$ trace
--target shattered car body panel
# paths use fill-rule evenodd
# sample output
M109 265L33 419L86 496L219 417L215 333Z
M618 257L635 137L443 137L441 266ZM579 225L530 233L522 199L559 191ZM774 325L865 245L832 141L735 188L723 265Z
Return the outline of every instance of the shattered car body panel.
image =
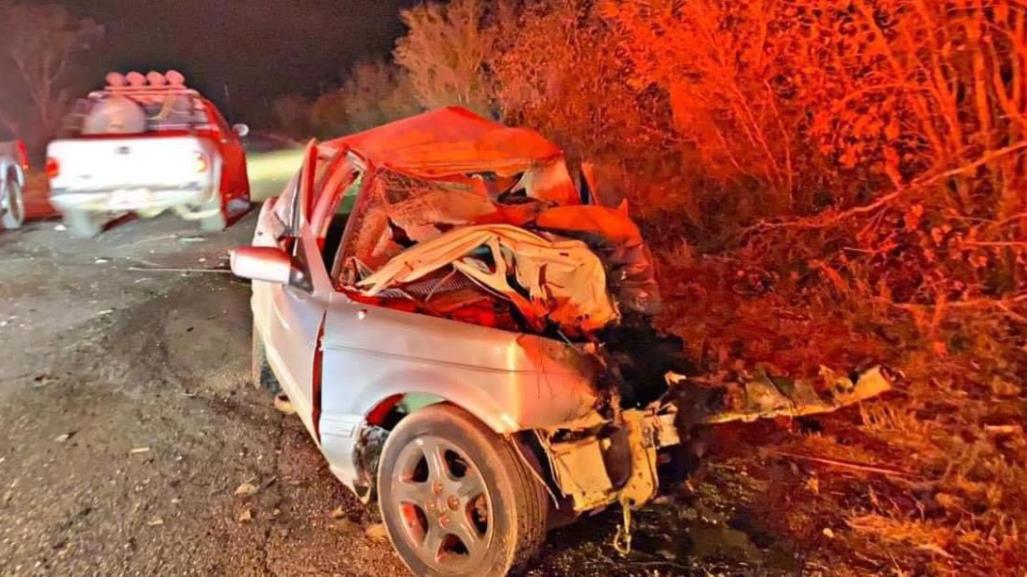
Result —
M366 296L375 296L388 287L415 281L446 266L450 266L484 288L512 301L525 320L537 330L543 330L547 318L558 325L566 334L596 331L619 318L616 307L607 291L606 277L601 261L583 242L571 240L551 241L531 232L509 225L479 225L452 230L430 241L421 243L395 257L370 276L357 283ZM507 276L513 276L519 285L527 290L528 299L510 286ZM486 249L485 254L474 254L480 249Z
M681 442L681 428L700 423L784 414L779 402L754 407L723 402L734 398L723 387L702 396L704 403L674 391L694 386L674 373L676 358L636 371L621 362L630 352L609 350L617 345L610 335L627 316L643 320L660 306L653 261L637 227L624 208L585 205L558 148L533 131L504 127L459 108L433 111L368 131L308 148L303 170L280 197L269 200L262 210L253 244L274 248L291 259L293 270L281 271L282 260L242 249L233 258L233 270L253 279L254 326L271 367L336 474L350 488L369 499L375 475L375 456L403 399L415 395L461 407L496 433L536 443L549 463L529 465L539 478L547 477L575 511L585 511L617 502L632 508L643 504L657 492L656 451ZM340 235L333 237L342 197L356 193L355 205ZM851 392L827 401L799 399L822 411L865 395ZM629 390L630 380L654 373L655 381ZM278 276L258 272L264 264ZM679 357L683 347L669 343Z
M703 421L711 425L737 421L750 422L760 419L782 417L795 418L831 412L881 395L892 388L880 367L873 367L852 377L836 375L827 368L822 368L821 375L827 386L825 393L821 394L810 380L800 379L796 380L776 378L764 373L742 384L734 383L724 386L725 390L735 397L718 410L706 416ZM668 381L677 381L678 375L670 375Z

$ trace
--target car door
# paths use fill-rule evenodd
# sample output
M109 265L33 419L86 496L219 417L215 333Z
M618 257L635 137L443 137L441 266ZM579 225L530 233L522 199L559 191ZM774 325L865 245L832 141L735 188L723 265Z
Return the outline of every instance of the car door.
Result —
M263 336L267 358L284 391L312 436L319 442L316 413L317 409L320 363L319 338L331 288L319 253L317 241L309 222L317 158L317 147L312 143L308 147L304 164L290 199L287 194L278 202L289 201L293 204L284 214L288 214L291 221L276 242L280 248L290 253L308 281L302 286L292 286L254 281L254 307L256 323ZM280 211L267 211L267 218L274 218ZM261 319L259 311L268 311Z

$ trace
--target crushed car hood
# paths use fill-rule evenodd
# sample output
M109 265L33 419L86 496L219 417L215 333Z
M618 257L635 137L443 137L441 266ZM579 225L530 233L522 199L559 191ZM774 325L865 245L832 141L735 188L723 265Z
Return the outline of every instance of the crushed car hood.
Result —
M485 119L463 108L447 107L427 112L324 143L329 148L352 150L375 165L422 178L441 178L487 172L503 176L516 175L563 158L562 150L535 131L525 128L513 128Z

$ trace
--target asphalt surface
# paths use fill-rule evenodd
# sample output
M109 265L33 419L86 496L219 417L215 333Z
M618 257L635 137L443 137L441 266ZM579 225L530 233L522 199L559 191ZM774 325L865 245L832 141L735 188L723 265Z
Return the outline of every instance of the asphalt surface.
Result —
M227 248L248 242L255 217L251 214L226 232L208 235L171 216L123 222L93 240L73 240L53 221L37 221L18 231L0 232L0 576L224 575L229 576L387 576L407 574L383 537L374 509L363 506L334 479L298 419L275 411L270 395L248 384L250 325L248 284L225 273ZM666 498L636 516L638 552L623 560L610 545L621 515L613 510L550 534L548 545L527 573L534 576L621 575L793 574L793 562L774 547L754 548L746 534L717 523L716 504L679 506ZM257 489L254 495L235 494L245 482Z

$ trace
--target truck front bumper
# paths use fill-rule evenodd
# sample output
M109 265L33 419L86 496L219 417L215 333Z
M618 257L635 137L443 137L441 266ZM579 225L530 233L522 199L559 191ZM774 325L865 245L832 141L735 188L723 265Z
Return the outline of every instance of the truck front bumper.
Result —
M198 207L214 200L217 192L207 185L197 183L176 188L145 186L95 190L73 190L54 188L50 194L50 201L59 211L112 212L132 211L137 212L158 212L171 208ZM179 213L186 219L195 212L183 210ZM196 213L195 218L201 218L205 215Z

